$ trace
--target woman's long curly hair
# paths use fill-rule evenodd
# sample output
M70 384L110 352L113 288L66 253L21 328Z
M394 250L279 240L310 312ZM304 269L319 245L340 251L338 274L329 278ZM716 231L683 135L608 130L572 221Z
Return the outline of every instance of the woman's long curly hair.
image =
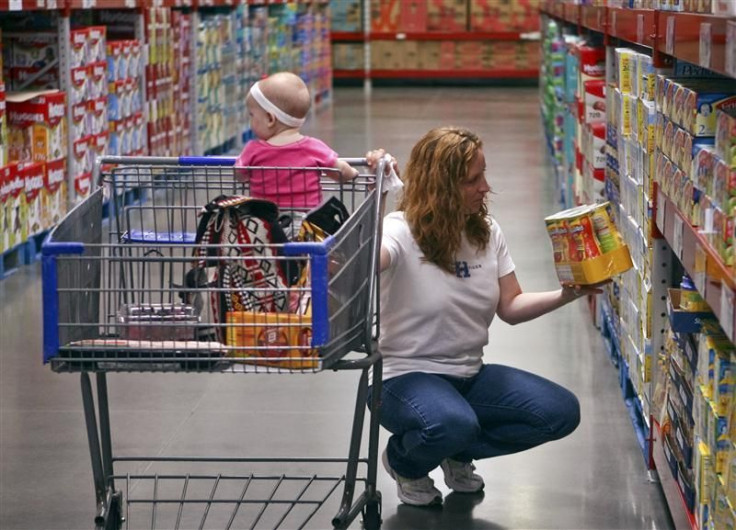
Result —
M449 272L454 273L456 254L460 247L463 231L471 244L479 250L485 249L490 239L490 229L487 206L483 205L479 212L470 215L466 213L461 186L469 177L469 168L472 161L482 148L482 143L478 136L466 129L455 127L440 127L429 131L413 148L403 176L405 187L397 209L402 210L413 235L426 260Z

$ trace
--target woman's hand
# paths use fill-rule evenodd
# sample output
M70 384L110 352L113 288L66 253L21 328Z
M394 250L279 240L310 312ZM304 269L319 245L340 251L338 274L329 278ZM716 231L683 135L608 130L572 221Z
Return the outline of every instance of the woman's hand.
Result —
M603 289L607 284L611 283L611 279L606 281L591 285L564 284L562 288L562 295L565 301L572 301L578 298L589 295L594 295L603 293Z
M379 148L367 152L365 156L368 165L371 169L375 171L379 161L387 154L383 148ZM398 164L396 158L390 155L391 157L391 164L393 168L397 175L399 174Z

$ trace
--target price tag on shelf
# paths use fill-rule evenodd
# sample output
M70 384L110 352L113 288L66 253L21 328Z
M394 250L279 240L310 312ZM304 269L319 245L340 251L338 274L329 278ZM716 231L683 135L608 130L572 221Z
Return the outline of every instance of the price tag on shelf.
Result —
M721 303L719 321L726 335L733 341L734 339L734 301L735 297L733 292L728 285L722 282L721 291Z
M644 33L644 14L637 14L637 26L636 30L637 40L638 43L644 43L645 34Z
M46 0L46 8L50 10L54 10L58 8L58 5L57 0ZM38 0L37 4L41 4L44 0ZM41 8L41 6L38 7Z
M725 68L727 73L732 77L736 77L736 20L730 20L727 22L726 33L726 47Z
M701 294L705 294L706 280L706 253L700 244L696 244L695 249L695 255L693 277L692 277L695 287Z
M682 261L683 255L683 229L684 223L682 218L678 215L676 215L674 221L674 229L673 234L672 249L675 254L680 261Z
M712 34L712 23L701 23L700 26L699 60L699 65L705 68L711 68L712 41L713 43Z
M124 4L126 8L135 8L136 6L136 0L125 0Z
M406 40L407 36L406 33L397 33L396 36L396 40Z
M604 24L603 23L603 16L604 12L602 9L598 9L600 10L597 10L597 26L598 28L602 28Z
M82 5L83 9L87 9L94 8L96 5L96 0L82 0Z
M664 234L665 228L665 206L664 195L660 192L658 192L657 202L656 209L656 224L661 233Z
M666 24L665 47L665 52L670 55L674 55L675 39L675 16L668 16Z
M22 10L22 0L10 0L9 3L9 10L12 11L18 11Z

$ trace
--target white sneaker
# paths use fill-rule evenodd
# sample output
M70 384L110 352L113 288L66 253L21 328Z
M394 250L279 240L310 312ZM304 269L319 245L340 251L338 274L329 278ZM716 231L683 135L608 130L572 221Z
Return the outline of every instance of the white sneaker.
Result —
M398 496L403 503L418 506L428 506L437 505L442 503L442 494L434 485L433 480L428 476L417 479L410 479L399 476L389 465L386 449L382 455L382 462L389 475L396 481Z
M474 472L475 466L471 463L460 462L448 458L442 461L440 465L444 473L445 482L448 487L456 492L467 493L473 493L481 491L484 487L484 481L482 477Z

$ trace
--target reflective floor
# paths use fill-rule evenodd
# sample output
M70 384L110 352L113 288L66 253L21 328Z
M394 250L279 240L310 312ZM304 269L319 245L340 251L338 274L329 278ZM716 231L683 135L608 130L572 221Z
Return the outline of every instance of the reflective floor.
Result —
M379 468L385 529L660 529L674 528L658 485L650 480L618 387L616 369L610 364L583 301L517 328L495 321L485 359L533 371L572 389L582 404L582 423L569 438L520 454L476 463L487 484L484 496L448 494L441 509L420 509L398 504L393 481ZM308 375L113 374L108 378L115 453L157 455L346 456L358 374L347 372ZM536 88L375 88L368 99L359 88L337 88L332 106L311 117L304 131L324 139L343 156L362 156L368 148L383 146L404 162L414 142L432 126L451 124L473 128L484 140L489 180L495 192L491 209L503 228L523 287L527 290L552 289L557 284L542 218L559 209L546 162ZM41 364L41 285L39 264L25 267L0 283L0 529L86 529L94 527L95 502L78 375L57 374ZM310 521L309 528L328 528L335 507L326 506ZM151 528L150 514L138 518L133 505L129 516L130 528ZM444 494L449 493L438 472L432 474ZM181 528L199 527L199 520L185 519Z

